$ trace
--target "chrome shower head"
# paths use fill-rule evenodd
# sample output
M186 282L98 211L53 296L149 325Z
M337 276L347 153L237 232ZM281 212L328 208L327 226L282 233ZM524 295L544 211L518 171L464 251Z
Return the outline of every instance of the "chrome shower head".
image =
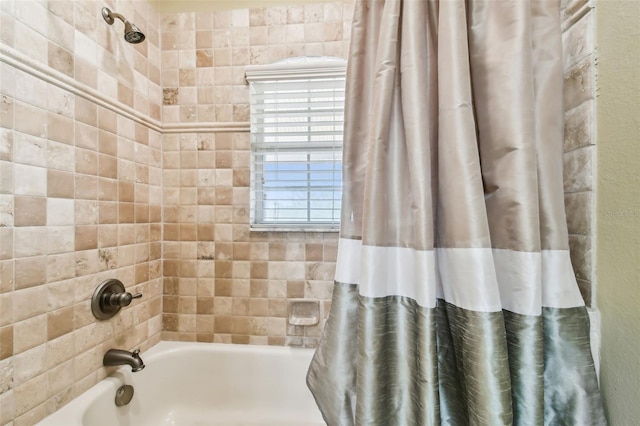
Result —
M103 7L101 12L104 20L111 26L114 22L114 18L118 18L124 23L125 27L124 39L128 42L135 44L140 43L145 40L145 36L139 28L135 24L131 23L127 20L120 14L113 12L107 7Z

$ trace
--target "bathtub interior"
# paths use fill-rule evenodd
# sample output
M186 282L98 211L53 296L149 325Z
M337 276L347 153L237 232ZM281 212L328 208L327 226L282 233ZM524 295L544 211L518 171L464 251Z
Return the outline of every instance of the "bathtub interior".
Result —
M308 426L325 424L305 383L304 377L314 351L297 348L273 348L269 347L169 342L161 342L142 355L147 368L137 373L131 373L128 368L118 368L106 379L43 422L42 426L60 424L55 422L65 421L69 424L122 426L133 425L148 426L175 425L253 425ZM113 400L117 389L124 384L133 385L135 392L131 404L117 408ZM75 412L75 419L62 420L65 408Z

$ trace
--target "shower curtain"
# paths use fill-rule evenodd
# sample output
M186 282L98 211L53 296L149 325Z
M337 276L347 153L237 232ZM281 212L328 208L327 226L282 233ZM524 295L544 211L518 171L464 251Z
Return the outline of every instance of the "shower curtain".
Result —
M307 382L329 426L368 425L606 425L589 340L589 319L571 267L563 199L562 152L563 133L562 66L559 0L356 0L347 79L343 166L344 186L340 236L333 300L322 338L309 370Z

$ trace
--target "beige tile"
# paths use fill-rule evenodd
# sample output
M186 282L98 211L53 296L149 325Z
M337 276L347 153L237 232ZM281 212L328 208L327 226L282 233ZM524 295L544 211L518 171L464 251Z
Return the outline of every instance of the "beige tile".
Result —
M0 360L6 359L12 356L14 352L14 340L13 336L14 332L14 325L8 325L0 328Z
M251 8L253 9L249 9L249 20L250 26L262 26L266 25L265 17L266 11L264 8Z
M117 158L115 157L117 154L117 138L115 134L105 131L99 131L99 138L98 149L101 154L99 157L100 165L100 174L106 176L115 178L117 171Z
M76 147L90 149L88 150L94 151L97 149L98 141L98 129L93 125L86 124L79 121L75 121L75 143ZM90 113L85 113L89 116L83 118L86 120L94 120ZM76 152L76 157L78 154Z
M116 134L118 129L117 124L117 114L112 111L102 107L98 107L98 127L103 130L109 133ZM115 152L107 152L100 149L100 152L107 153L115 156Z
M74 304L74 280L72 279L75 275L75 261L77 257L72 253L61 255L48 257L47 274L50 282L47 286L47 301L49 310L53 310Z
M61 171L51 170L47 170L47 195L50 197L73 198L75 193L74 182L74 178L73 174Z
M286 298L304 298L304 294L305 282L303 281L287 281L287 291Z
M209 67L213 67L213 49L200 49L196 51L196 67L200 68Z
M96 152L84 149L76 149L75 160L76 158L75 169L76 173L94 175L96 175L98 171L98 157Z
M131 203L118 203L118 223L135 223L135 204Z
M47 171L45 168L28 165L18 164L14 164L14 186L15 194L25 195L42 196L46 195L47 189Z
M590 146L581 148L565 153L563 157L564 187L565 193L571 192L590 191L593 189L593 163L594 147Z
M197 304L196 309L196 313L199 315L211 315L214 313L213 308L213 297L198 297L196 301Z
M8 129L0 128L0 160L9 161L13 161L13 148L14 132ZM11 121L11 127L13 122Z
M66 390L71 392L71 387L73 384L73 361L66 361L56 366L47 372L47 375L49 384L48 395L51 396Z
M196 49L205 49L213 47L213 34L211 30L205 30L201 31L196 31Z
M14 259L10 260L6 260L0 261L0 294L10 292L14 290ZM0 233L0 236L4 237L9 233ZM0 325L6 325L4 322L0 321ZM4 314L6 315L9 313L5 310Z
M104 154L100 154L98 158L99 167L98 168L98 173L101 177L105 177L113 179L117 178L117 158L113 156Z
M185 69L181 68L179 71L179 87L191 86L195 86L195 79L196 73L194 68ZM205 66L204 64L200 66Z
M0 193L13 193L14 184L13 183L13 163L6 161L0 161Z
M55 70L60 72L68 76L72 77L74 69L74 58L72 53L54 43L49 42L48 47L48 65Z
M97 248L97 234L98 226L77 226L75 234L75 251L88 250Z
M304 296L305 298L310 299L330 300L332 295L333 287L333 281L319 281L309 280L305 281Z
M52 85L46 87L38 87L38 85L33 82L28 82L31 84L38 90L46 90L47 95L46 104L41 106L43 108L47 108L50 113L60 114L68 118L73 118L74 114L74 95L62 89L60 89ZM34 106L38 104L34 102Z
M46 250L48 254L52 254L69 253L74 251L74 226L49 226L47 229L47 245Z
M39 108L20 102L16 102L14 107L15 121L15 130L24 133L41 138L47 138L47 114L46 110ZM35 140L40 146L46 148L46 144L42 141ZM19 151L23 148L19 145L16 145L15 149Z
M74 129L73 120L58 114L48 113L47 118L47 136L50 141L52 140L69 145L74 144ZM48 146L50 154L51 156L51 148Z
M594 62L593 55L589 55L566 72L564 79L564 106L566 111L570 110L575 107L588 100L593 99L595 95L594 80Z
M286 297L287 287L287 282L283 279L275 279L270 277L268 284L268 288L267 292L269 298L282 298ZM270 269L270 274L273 269L276 269L272 267ZM272 274L275 275L280 275L278 274Z
M17 290L13 293L14 321L19 321L37 316L46 312L47 310L47 294L39 288L29 288L25 289Z
M577 279L592 281L592 264L591 257L592 253L591 248L591 236L585 236L571 235L569 238L569 242L571 259L575 274Z
M46 198L40 197L26 197L16 196L14 199L14 226L41 226L46 224L47 212L47 202Z
M14 120L15 114L15 108L14 99L11 97L0 93L0 126L7 129L13 129ZM2 159L7 159L3 157Z
M564 124L564 150L567 151L594 144L592 137L593 131L592 126L594 114L594 100L589 100L566 112Z
M47 166L50 172L52 169L71 172L75 172L75 149L73 146L73 140L68 141L70 144L65 143L60 143L49 140L47 144Z
M593 193L589 191L565 194L565 206L569 233L576 235L592 235L593 232L592 227L593 205L592 197Z
M74 310L72 306L70 306L48 313L47 318L47 339L52 340L72 331L74 326Z
M268 335L275 337L284 336L286 333L286 318L268 318L268 324L267 322L268 331ZM280 343L281 346L284 343ZM270 342L271 345L271 339Z
M571 22L576 14L580 14L583 8L588 2L587 0L564 0L561 2L562 22Z
M14 392L16 417L21 415L34 408L46 400L47 379L46 374L42 374L15 387Z
M101 347L97 347L82 352L74 358L74 377L77 382L88 375L94 371L100 366L102 359L103 354L101 352Z
M102 201L112 201L114 202L118 200L118 181L113 179L103 178L99 178L98 181L98 199ZM111 204L116 204L114 203L108 203ZM117 211L117 204L116 209Z
M14 323L14 353L19 354L44 343L47 341L47 316L43 314L38 316Z
M14 256L17 258L35 256L46 254L47 230L45 227L20 227L14 229Z
M563 51L564 69L566 70L578 62L594 52L594 42L593 38L594 30L594 13L588 13L579 20L567 30L563 32Z
M39 256L37 257L33 257L21 259L16 259L14 264L15 272L15 288L20 289L30 287L39 286L46 283L47 260L45 256Z
M268 259L271 261L282 261L286 259L287 244L283 242L269 242L268 247Z
M8 195L0 194L0 227L13 227L15 222L15 215L14 198L12 195Z

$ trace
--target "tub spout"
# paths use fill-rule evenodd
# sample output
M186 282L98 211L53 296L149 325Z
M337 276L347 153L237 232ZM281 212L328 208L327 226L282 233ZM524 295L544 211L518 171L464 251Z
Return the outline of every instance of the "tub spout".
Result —
M140 371L145 368L145 364L139 355L140 351L141 350L137 349L132 352L127 351L118 349L109 349L105 354L103 360L103 366L112 366L127 365L131 366L132 372L136 372Z

